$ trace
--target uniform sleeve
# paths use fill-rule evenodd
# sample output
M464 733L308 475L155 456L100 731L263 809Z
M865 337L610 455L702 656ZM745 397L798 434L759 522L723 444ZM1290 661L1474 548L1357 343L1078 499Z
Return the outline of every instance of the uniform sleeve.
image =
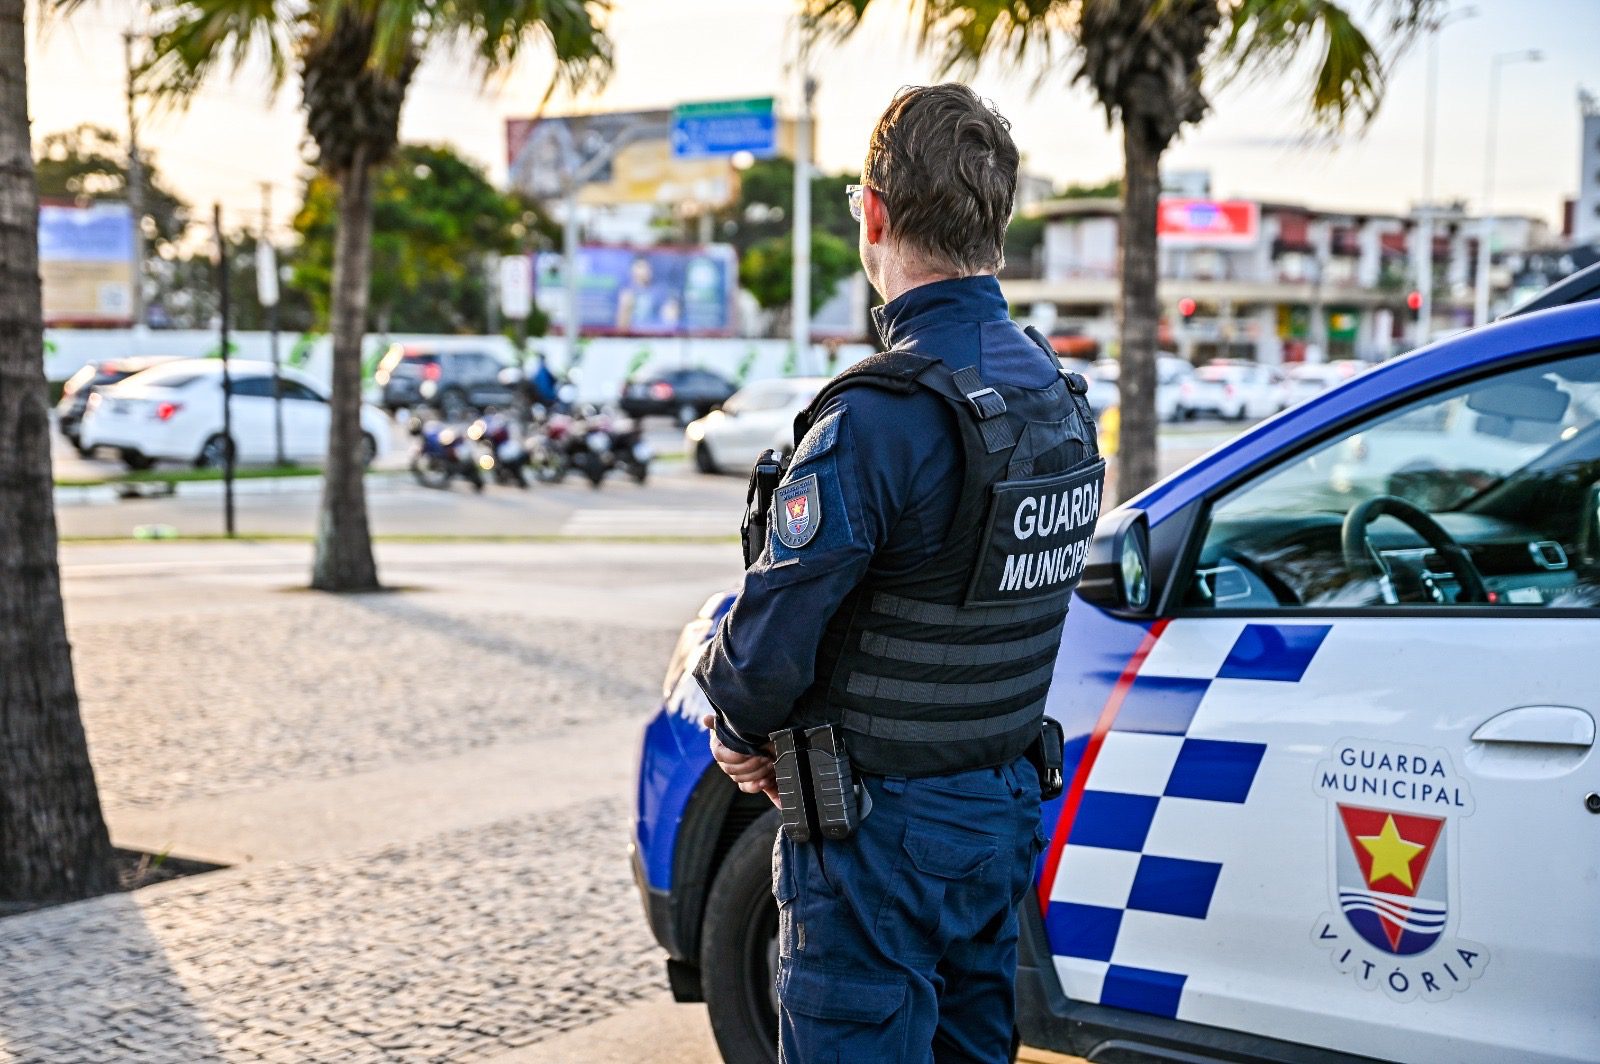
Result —
M944 412L938 406L865 387L843 390L823 410L797 448L789 470L774 497L766 549L745 576L742 588L693 674L718 714L718 736L733 749L752 754L787 722L792 706L813 680L817 650L829 620L858 583L907 506L926 486L930 432L941 433Z

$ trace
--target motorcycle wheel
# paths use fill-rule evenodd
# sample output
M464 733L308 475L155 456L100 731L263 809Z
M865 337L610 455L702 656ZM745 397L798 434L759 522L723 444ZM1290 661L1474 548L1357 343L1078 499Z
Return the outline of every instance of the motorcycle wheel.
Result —
M449 473L437 459L419 456L412 459L411 470L419 485L432 489L442 489L448 487Z

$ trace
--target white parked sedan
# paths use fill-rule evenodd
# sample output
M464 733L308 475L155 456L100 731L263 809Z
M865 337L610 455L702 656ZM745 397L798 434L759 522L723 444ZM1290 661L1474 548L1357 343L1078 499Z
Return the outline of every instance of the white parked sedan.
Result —
M1160 421L1178 421L1183 383L1193 377L1194 367L1184 359L1176 356L1161 354L1157 360L1157 380L1156 411ZM1098 417L1108 408L1120 403L1120 362L1115 359L1100 359L1084 370L1075 370L1085 373L1089 386L1088 401Z
M223 430L222 362L214 359L186 359L164 363L97 391L91 398L81 424L80 437L82 447L116 449L130 469L148 468L158 461L186 462L201 467L222 465L229 441ZM230 360L231 390L231 440L237 462L271 462L275 451L272 365L258 361ZM319 462L326 456L330 410L325 393L313 379L293 369L280 369L284 450L289 460ZM390 437L390 423L376 407L362 405L363 460L369 462L385 453Z
M1265 418L1284 408L1280 373L1273 367L1243 360L1218 359L1199 367L1193 376L1181 384L1178 405L1179 417L1190 417L1203 413L1234 420Z
M793 420L812 400L829 379L824 377L798 377L757 381L739 390L724 403L722 408L690 423L685 432L687 449L700 472L746 471L767 448L775 448L786 454L793 447Z
M1288 367L1282 389L1282 405L1287 408L1320 394L1345 381L1367 368L1368 364L1354 359L1340 359L1329 362L1315 363L1301 363Z

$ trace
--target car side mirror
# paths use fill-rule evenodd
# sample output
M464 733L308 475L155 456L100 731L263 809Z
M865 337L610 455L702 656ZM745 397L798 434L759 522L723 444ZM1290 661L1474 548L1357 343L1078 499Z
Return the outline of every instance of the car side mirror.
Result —
M1151 608L1153 582L1151 573L1148 519L1144 511L1123 506L1102 517L1095 533L1077 592L1085 600L1107 611L1124 614L1143 614Z

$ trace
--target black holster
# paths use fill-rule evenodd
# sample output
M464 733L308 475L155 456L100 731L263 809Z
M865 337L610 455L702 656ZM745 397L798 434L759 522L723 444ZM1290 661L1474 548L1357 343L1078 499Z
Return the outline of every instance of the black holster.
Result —
M755 563L766 546L771 502L774 492L781 482L787 463L776 450L770 448L761 454L752 468L747 487L747 504L740 530L744 561L747 569Z
M774 769L780 798L783 831L794 842L806 842L816 837L838 840L848 838L856 829L862 814L859 805L863 797L856 785L841 731L833 725L821 725L808 729L792 728L770 733L776 755Z
M1063 759L1064 743L1064 730L1059 722L1046 716L1041 722L1041 732L1025 753L1034 766L1039 777L1042 800L1049 801L1059 796L1064 791Z

